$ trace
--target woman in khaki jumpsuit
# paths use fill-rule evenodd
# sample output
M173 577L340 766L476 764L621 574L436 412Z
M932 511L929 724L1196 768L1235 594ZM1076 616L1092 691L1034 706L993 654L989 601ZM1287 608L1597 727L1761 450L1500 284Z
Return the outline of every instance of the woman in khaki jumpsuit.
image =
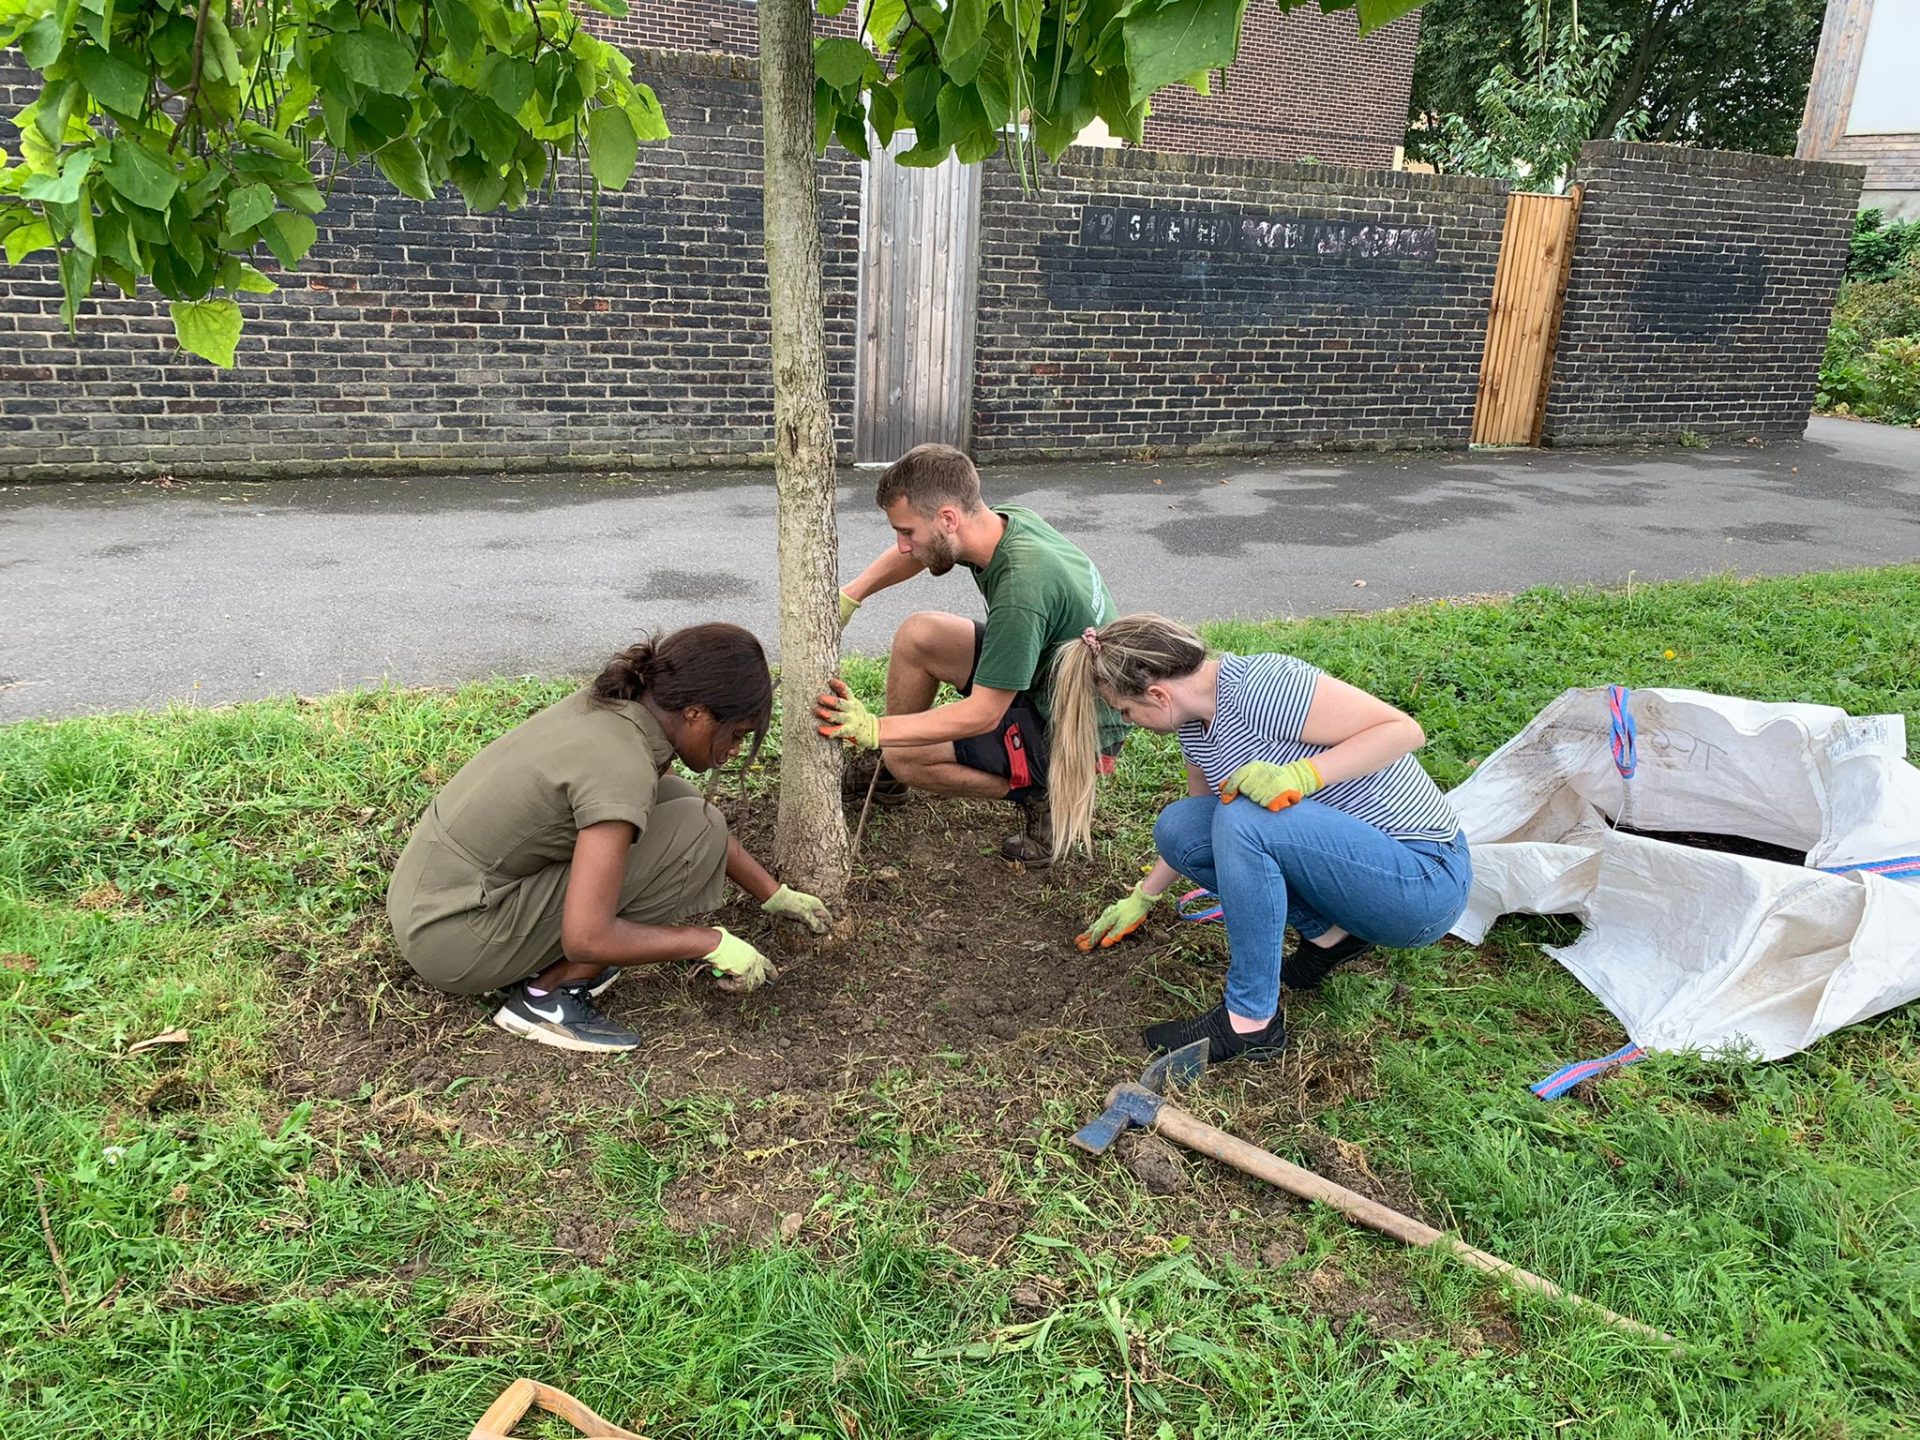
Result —
M388 910L401 953L424 980L454 994L509 992L494 1021L512 1033L559 1048L588 1051L632 1050L641 1037L606 1018L592 1002L628 966L704 960L731 990L752 989L775 974L764 954L723 928L683 925L684 917L717 908L731 879L772 913L823 933L830 918L823 902L780 884L727 833L724 818L690 783L666 771L676 757L695 772L722 767L750 736L756 754L771 714L772 683L763 648L744 628L719 623L691 626L615 655L591 685L529 719L485 747L436 796L409 841L388 889Z

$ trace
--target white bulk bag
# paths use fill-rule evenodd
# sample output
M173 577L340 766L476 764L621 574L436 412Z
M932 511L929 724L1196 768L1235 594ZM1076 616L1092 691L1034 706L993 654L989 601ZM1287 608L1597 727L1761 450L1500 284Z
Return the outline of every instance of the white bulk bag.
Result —
M1475 876L1468 908L1452 933L1476 945L1503 913L1574 914L1586 925L1576 944L1546 948L1621 1020L1633 1042L1647 1050L1743 1053L1774 1060L1802 1050L1823 1036L1920 996L1920 771L1906 761L1905 721L1898 715L1855 719L1834 707L1756 702L1675 688L1621 692L1636 735L1631 779L1616 764L1610 687L1566 691L1450 795L1471 844ZM1808 852L1804 867L1617 833L1615 824L1639 830L1735 835Z

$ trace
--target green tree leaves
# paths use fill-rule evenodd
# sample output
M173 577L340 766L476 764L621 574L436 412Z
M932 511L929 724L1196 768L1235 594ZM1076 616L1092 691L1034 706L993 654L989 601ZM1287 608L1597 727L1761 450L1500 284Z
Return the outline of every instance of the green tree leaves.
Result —
M624 187L636 166L639 140L631 120L619 109L603 108L592 112L588 127L588 149L590 169L596 181L605 188L617 190Z
M1179 81L1204 91L1210 73L1232 64L1250 0L915 0L869 0L863 9L863 42L843 37L816 40L816 139L823 148L833 137L863 156L868 131L887 142L898 128L912 130L915 144L898 155L902 163L932 165L955 153L964 161L976 161L1008 144L1023 175L1032 175L1027 136L1055 160L1096 117L1117 135L1138 140L1152 93ZM1359 0L1359 28L1368 32L1415 9L1420 0ZM1356 0L1320 0L1321 9L1353 8ZM1273 0L1283 12L1307 0ZM844 7L816 0L824 14Z
M109 185L121 196L133 204L149 210L165 213L180 188L180 178L174 169L159 158L151 154L132 137L123 137L102 146L110 152L102 172Z
M122 116L137 117L144 108L150 82L149 72L119 56L92 45L80 46L74 57L73 68L88 93L108 110Z
M209 0L0 0L0 45L14 44L42 79L39 96L20 114L18 152L0 151L0 236L11 264L56 249L69 325L98 279L130 292L148 282L172 303L181 346L220 365L231 364L241 311L226 294L271 285L247 259L263 250L284 268L296 267L317 240L316 216L326 205L316 173L368 159L399 192L424 201L452 182L475 208L522 205L555 177L559 155L585 145L595 183L617 189L632 177L639 143L666 135L664 114L623 53L581 29L565 0L285 0L235 7ZM620 14L620 0L597 6Z
M0 45L14 44L43 80L39 97L20 114L19 154L0 153L0 239L12 264L52 247L58 254L69 325L97 279L131 292L145 281L174 303L181 345L222 365L232 362L226 292L250 288L248 259L263 250L288 270L315 244L324 198L315 173L368 159L399 192L426 201L451 183L471 208L520 207L556 178L559 156L583 150L593 183L616 190L632 181L640 145L668 135L664 112L621 51L585 32L565 0L278 0L235 7L209 0L0 0ZM1249 0L862 0L863 34L816 39L815 140L866 156L869 139L911 132L904 163L978 162L1007 144L1027 176L1038 148L1056 159L1096 117L1118 136L1139 138L1152 92L1179 80L1203 88L1210 72L1232 63ZM1412 10L1418 0L1358 0L1363 30ZM624 0L585 0L603 13L624 14ZM823 16L847 11L847 0L814 0ZM1320 0L1323 9L1351 8L1357 0ZM1284 10L1312 0L1273 0Z
M1518 75L1503 63L1496 63L1476 91L1477 121L1453 113L1442 118L1437 152L1448 170L1493 176L1534 190L1563 190L1582 143L1605 133L1600 127L1611 88L1631 50L1631 38L1623 33L1594 37L1575 19L1550 32L1544 0L1528 0L1525 60ZM1617 120L1609 139L1638 139L1647 125L1644 111Z
M373 152L375 163L385 177L402 193L419 200L432 200L435 192L425 159L417 144L403 134Z
M1825 8L1824 0L1582 0L1576 11L1555 9L1546 24L1556 31L1575 18L1594 36L1629 36L1629 51L1598 99L1590 138L1610 134L1623 118L1646 112L1646 138L1662 142L1790 155L1794 149ZM1425 6L1415 71L1407 152L1416 158L1442 160L1441 118L1456 114L1473 134L1486 134L1493 121L1481 108L1478 92L1497 64L1521 74L1542 27L1528 18L1530 0L1432 0Z
M177 341L183 350L206 359L221 367L231 367L234 362L235 350L242 331L243 317L239 304L229 298L199 301L175 301L171 307Z
M1236 58L1246 0L1195 0L1188 4L1170 6L1127 17L1122 34L1129 75L1129 98L1137 104L1162 87L1227 66Z
M406 94L416 81L412 47L384 27L374 26L339 36L325 52L345 77L379 93L398 96Z

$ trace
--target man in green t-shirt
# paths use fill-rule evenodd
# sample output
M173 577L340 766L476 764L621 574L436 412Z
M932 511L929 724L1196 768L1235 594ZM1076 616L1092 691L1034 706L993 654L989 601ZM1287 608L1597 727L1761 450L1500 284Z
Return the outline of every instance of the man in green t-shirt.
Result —
M847 767L849 797L859 800L871 785L876 804L903 804L909 787L938 794L1011 799L1024 809L1025 831L1002 844L1006 857L1037 866L1050 862L1052 841L1045 794L1053 660L1056 648L1115 617L1114 602L1091 559L1038 516L1022 507L984 505L977 470L965 454L950 446L926 443L909 451L882 474L875 497L896 534L896 543L841 591L841 625L874 593L925 571L941 576L959 564L970 570L988 608L984 624L941 611L915 613L895 633L888 667L885 715L874 716L846 695L840 681L821 700L822 730L874 755ZM1125 737L1125 722L1102 706L1099 732L1108 765ZM942 681L955 687L962 699L936 708L933 700Z

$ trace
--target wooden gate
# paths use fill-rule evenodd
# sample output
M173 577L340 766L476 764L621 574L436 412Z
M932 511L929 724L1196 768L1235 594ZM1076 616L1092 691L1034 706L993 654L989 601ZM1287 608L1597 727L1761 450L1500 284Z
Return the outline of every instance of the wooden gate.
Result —
M964 166L953 156L932 169L903 167L878 149L864 166L856 380L855 460L889 462L916 444L939 440L965 449L970 437L978 224L981 166ZM914 144L910 131L895 139L893 153Z
M1509 196L1491 303L1471 443L1475 445L1538 445L1541 439L1552 366L1580 208L1581 186L1565 196L1515 193Z

